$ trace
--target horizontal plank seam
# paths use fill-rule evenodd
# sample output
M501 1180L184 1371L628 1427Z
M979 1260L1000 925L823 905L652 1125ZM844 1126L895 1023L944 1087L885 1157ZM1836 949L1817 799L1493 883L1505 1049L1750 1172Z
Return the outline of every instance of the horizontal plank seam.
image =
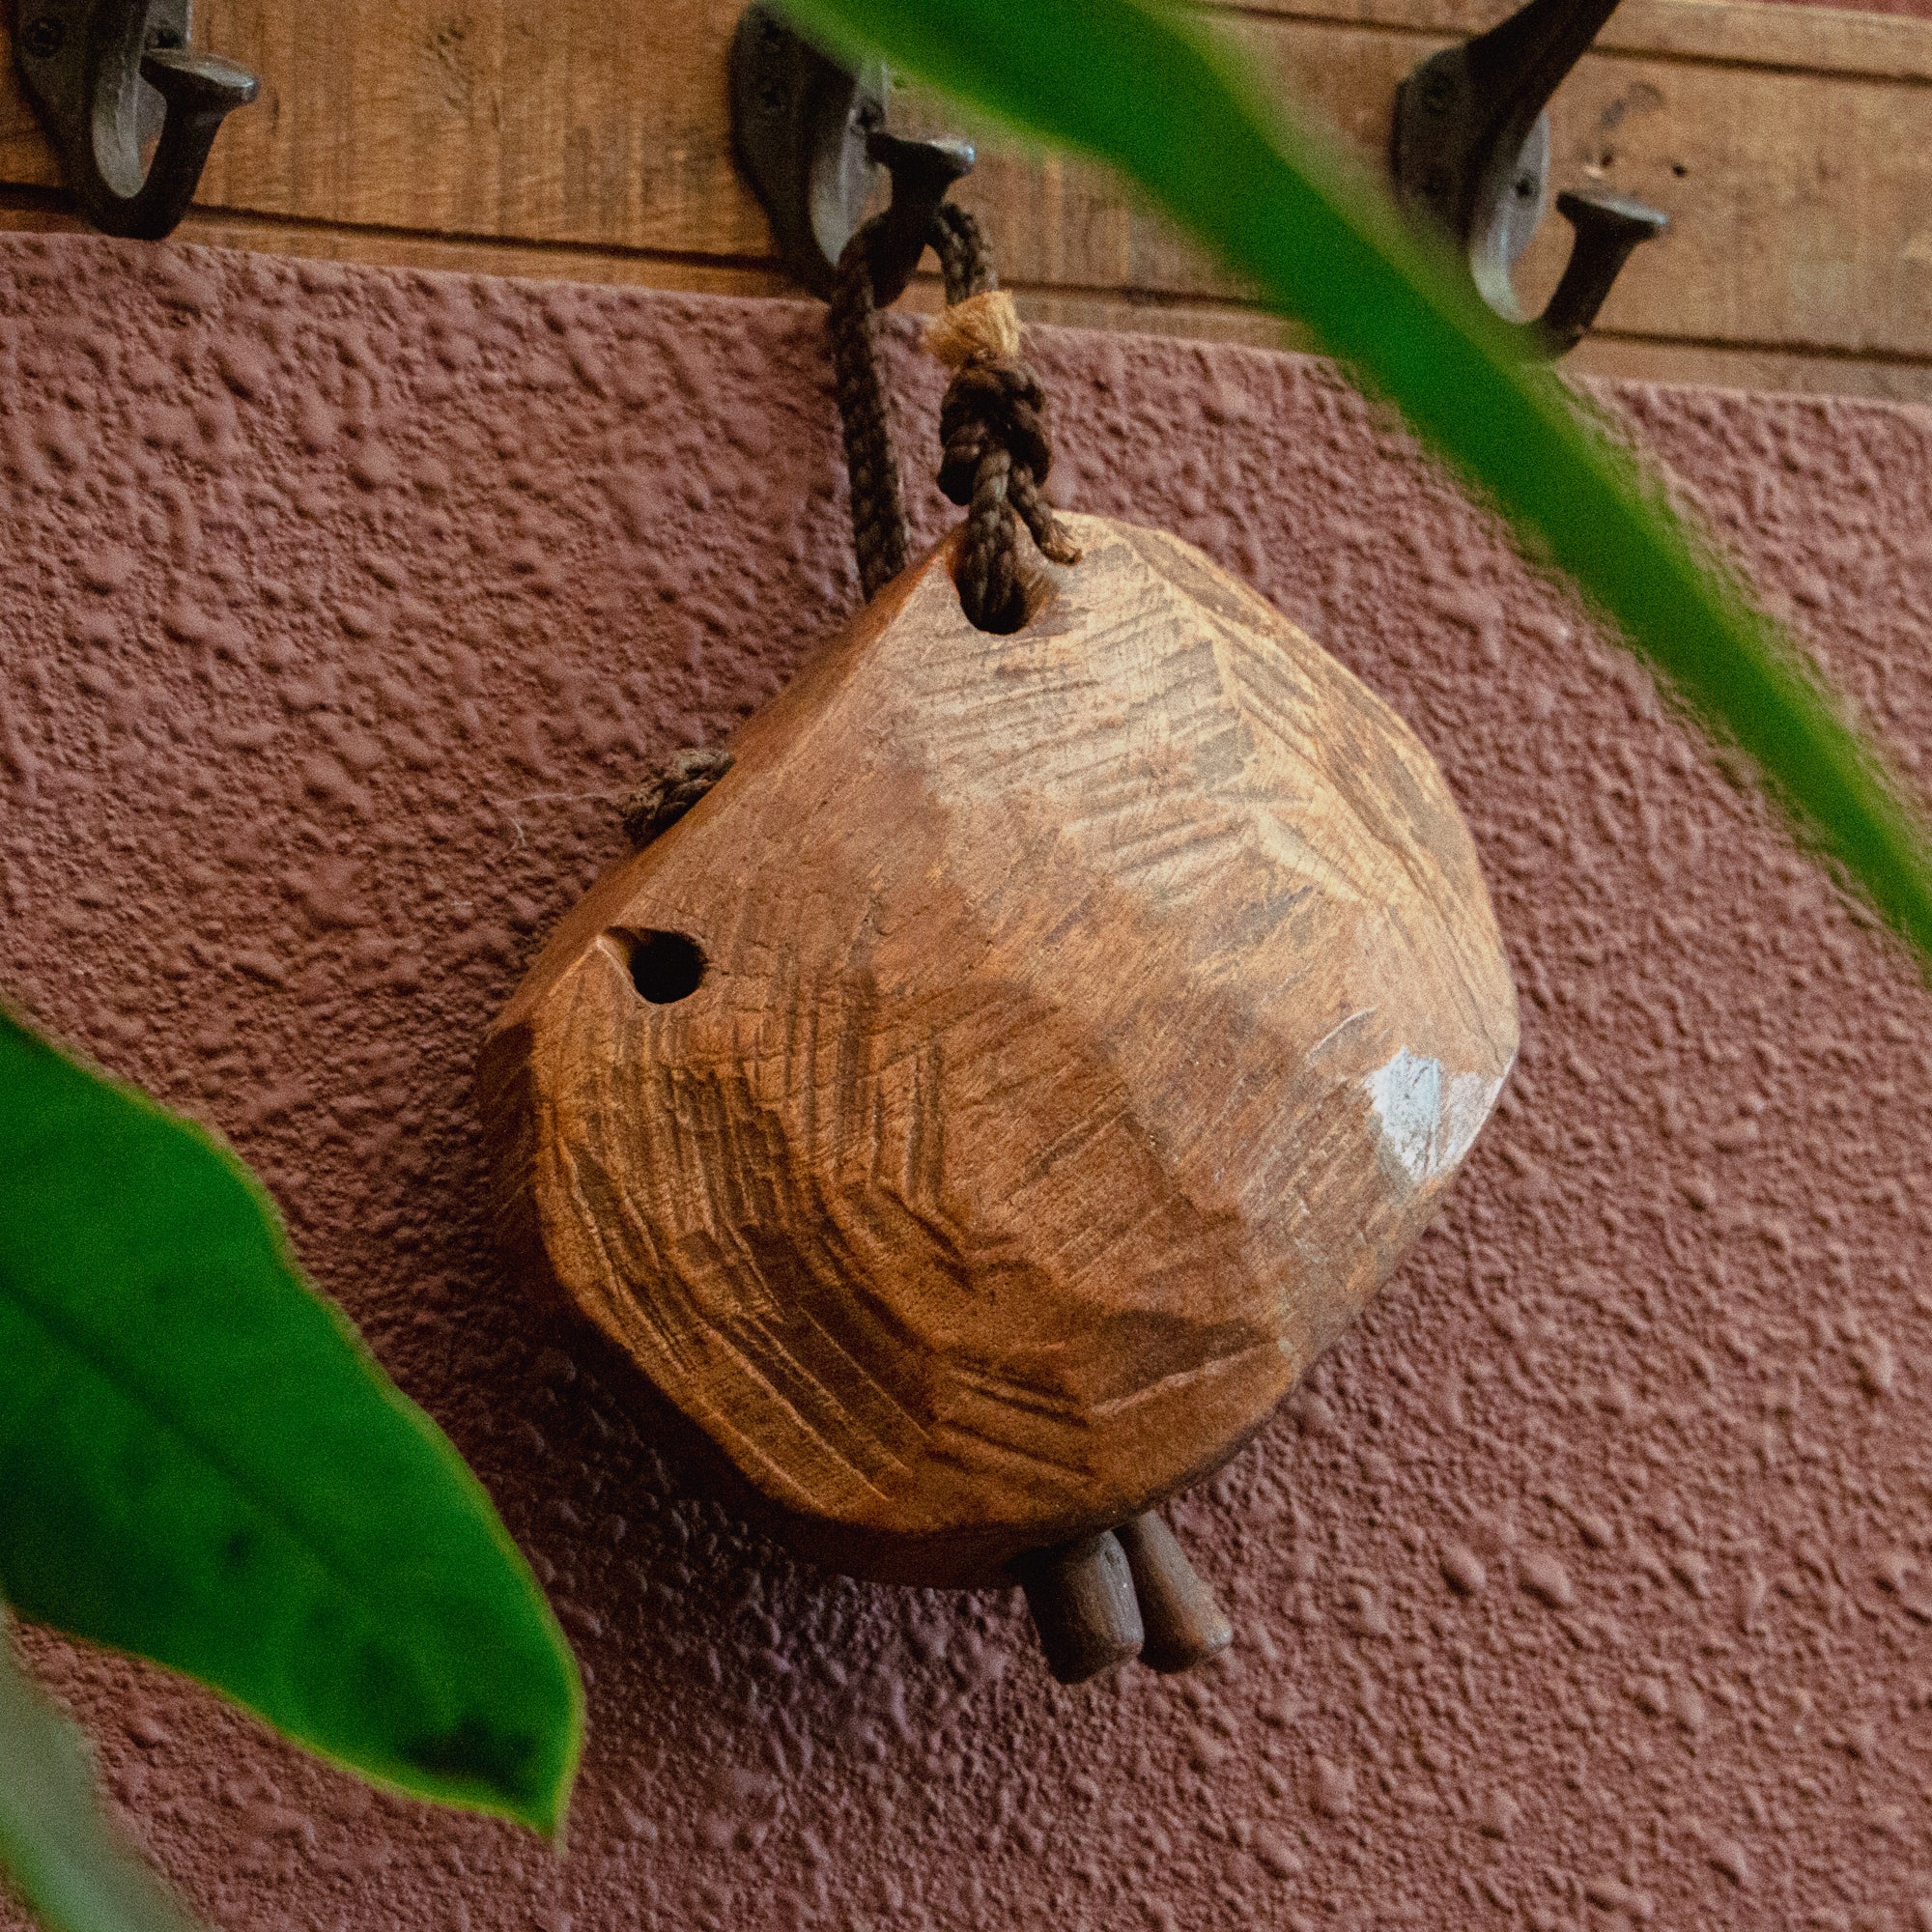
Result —
M1301 326L1296 317L1285 316L1255 299L1221 292L1047 280L1001 274L1001 285L1015 295L1103 299L1126 306L1155 308L1208 308L1250 315ZM939 277L927 271L918 277L922 285L939 286Z
M1629 43L1600 41L1587 58L1643 60L1664 65L1789 75L1881 86L1932 87L1932 71L1886 65L1827 65L1813 61L1755 57L1747 51L1733 50L1704 52ZM1206 19L1348 29L1438 44L1453 44L1463 37L1450 30L1420 23L1338 18L1315 9L1290 9L1224 4L1203 10Z
M1589 340L1616 341L1668 348L1714 350L1756 355L1778 354L1840 361L1914 367L1932 367L1932 353L1820 343L1800 339L1769 339L1667 333L1599 327L1591 329ZM1258 301L1235 296L1040 281L1003 276L1004 285L1017 296L1061 297L1101 300L1135 308L1206 310L1304 327L1297 317L1284 315ZM937 277L922 274L920 281L937 283Z
M1918 369L1932 367L1932 353L1899 349L1869 348L1802 341L1666 334L1601 327L1591 329L1590 341L1626 343L1674 350L1698 350L1764 355L1782 355L1853 364Z
M233 222L238 225L308 233L367 236L386 241L419 242L499 250L509 249L559 256L588 256L681 267L782 274L776 257L674 249L603 240L588 241L389 224L354 222L263 211L228 204L196 202L190 208L190 217Z
M389 242L433 243L504 253L526 253L629 261L668 267L737 271L781 276L785 272L775 257L675 249L603 240L588 241L360 222L254 209L241 205L197 201L191 205L185 219L187 227L203 222L318 236L363 237ZM0 183L0 211L70 215L84 229L88 227L71 194L63 188Z

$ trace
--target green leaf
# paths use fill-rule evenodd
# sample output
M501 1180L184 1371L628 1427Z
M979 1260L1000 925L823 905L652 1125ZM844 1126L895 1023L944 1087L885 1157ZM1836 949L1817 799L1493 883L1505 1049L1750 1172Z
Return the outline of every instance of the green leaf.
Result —
M915 74L1021 129L1111 162L1258 284L1264 297L1401 410L1419 434L1473 481L1612 618L1711 730L1733 739L1753 758L1797 817L1861 885L1886 918L1922 952L1932 952L1932 867L1923 828L1898 783L1786 640L1697 546L1627 457L1581 422L1564 389L1545 371L1514 362L1504 331L1439 250L1415 239L1376 181L1260 92L1253 65L1197 19L1151 0L786 0L790 10L835 45L877 48Z
M397 1790L556 1829L581 1748L582 1692L574 1662L536 1584L483 1492L442 1434L387 1380L341 1316L303 1285L265 1193L214 1139L131 1090L94 1075L0 1011L0 1591L25 1615L171 1666L218 1689L298 1742Z
M10 1655L4 1612L0 1612L0 1876L9 1877L46 1932L195 1932L194 1923L110 1827L99 1810L81 1736L31 1686Z

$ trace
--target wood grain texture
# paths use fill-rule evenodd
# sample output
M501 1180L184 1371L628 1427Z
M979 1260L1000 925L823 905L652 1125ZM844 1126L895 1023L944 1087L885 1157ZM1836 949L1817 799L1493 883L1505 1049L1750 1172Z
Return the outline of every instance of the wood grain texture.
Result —
M1603 327L1619 333L1697 343L1882 355L1906 362L1932 357L1932 86L1665 55L1602 50L1583 61L1557 99L1552 167L1556 184L1634 196L1670 214L1670 232L1637 251L1605 305ZM1031 287L1138 291L1172 299L1242 297L1243 287L1155 216L1064 162L995 151L968 188L1002 242L1002 267ZM1259 71L1321 112L1373 166L1385 155L1395 87L1422 56L1446 41L1341 22L1247 18L1232 27ZM1565 223L1546 221L1518 276L1526 304L1538 308L1559 276L1570 242ZM1932 49L1932 23L1908 22L1921 33Z
M1515 996L1468 835L1429 755L1392 711L1259 597L1174 537L1076 517L1084 562L1045 573L1026 629L996 639L967 625L950 577L952 542L896 581L740 737L735 767L682 822L606 876L562 925L487 1041L480 1077L505 1234L536 1282L582 1310L727 1454L812 1554L866 1574L940 1583L987 1576L1018 1552L1118 1525L1231 1455L1358 1309L1418 1234L1493 1101L1517 1047ZM656 932L695 941L709 964L690 996L656 1005L638 950Z
M205 182L196 238L298 253L745 293L779 288L763 218L731 163L723 65L739 0L684 0L643 11L568 0L535 12L494 0L320 0L298 10L262 0L203 0L199 38L262 71L263 102L226 125ZM1737 0L1627 0L1555 103L1557 181L1638 195L1672 214L1670 236L1639 252L1610 298L1604 327L1660 375L1695 379L1718 357L1754 382L1932 399L1932 21ZM1282 335L1231 281L1103 171L991 137L963 198L988 219L1006 275L1043 316L1077 307L1097 324L1254 341ZM1258 70L1313 105L1378 166L1396 83L1426 53L1500 16L1499 0L1261 0L1235 10L1206 9L1244 42ZM0 68L0 186L46 194L58 178L8 58ZM1539 302L1558 274L1568 232L1552 219L1522 270L1525 299ZM957 116L907 96L906 125L957 125ZM1629 359L1589 346L1575 367L1608 372ZM0 210L0 223L37 225L47 209Z

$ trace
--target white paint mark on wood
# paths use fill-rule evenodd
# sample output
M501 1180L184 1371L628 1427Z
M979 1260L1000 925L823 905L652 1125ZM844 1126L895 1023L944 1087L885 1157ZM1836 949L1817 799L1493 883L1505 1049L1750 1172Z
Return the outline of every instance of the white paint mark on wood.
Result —
M1363 1083L1378 1116L1383 1150L1416 1186L1451 1173L1464 1156L1491 1112L1502 1083L1472 1072L1447 1074L1438 1059L1415 1055L1405 1046L1386 1065L1368 1075Z

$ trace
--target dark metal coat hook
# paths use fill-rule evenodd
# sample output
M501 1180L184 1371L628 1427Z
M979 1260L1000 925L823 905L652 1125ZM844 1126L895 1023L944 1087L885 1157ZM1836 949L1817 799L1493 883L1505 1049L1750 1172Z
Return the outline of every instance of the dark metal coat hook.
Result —
M227 61L188 50L192 0L18 0L15 57L28 93L52 141L68 183L93 225L110 235L154 241L172 233L191 202L217 131L226 115L257 98L257 77Z
M1555 205L1576 232L1564 275L1541 318L1523 320L1514 291L1511 273L1548 209L1550 137L1547 104L1615 9L1618 0L1533 0L1489 33L1437 54L1417 67L1398 90L1391 156L1398 196L1405 206L1438 224L1465 249L1472 278L1488 303L1507 320L1519 324L1524 355L1550 359L1571 350L1590 327L1621 269L1638 244L1664 232L1667 216L1637 202L1615 196L1563 192Z
M769 218L781 259L791 274L821 298L831 294L840 254L865 216L883 169L892 185L885 224L872 254L875 298L882 306L896 298L913 276L940 202L975 163L974 148L963 141L910 139L886 132L886 79L882 66L855 71L825 55L797 33L780 12L758 0L740 18L730 56L730 91L733 131L739 161Z

